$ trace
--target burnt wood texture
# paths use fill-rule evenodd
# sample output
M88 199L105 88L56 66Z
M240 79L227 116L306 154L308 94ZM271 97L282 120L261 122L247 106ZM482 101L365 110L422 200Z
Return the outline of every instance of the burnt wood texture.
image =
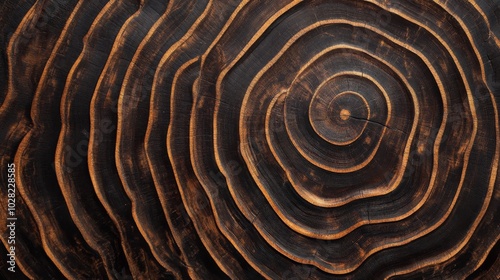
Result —
M0 277L13 279L499 279L500 275L500 172L500 1L494 0L250 0L3 0L0 4L0 87L1 223L8 221L8 166L15 163L15 240L16 272L9 272L10 232L2 225Z

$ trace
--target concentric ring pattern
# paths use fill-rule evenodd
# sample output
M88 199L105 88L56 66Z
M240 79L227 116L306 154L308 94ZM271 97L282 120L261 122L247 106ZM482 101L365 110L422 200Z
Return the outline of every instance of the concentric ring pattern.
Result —
M13 275L2 261L2 274L11 279L227 279L497 279L500 275L500 176L498 171L500 152L500 2L493 0L312 0L306 1L138 0L84 1L68 0L6 1L0 6L2 41L0 120L2 182L7 185L6 165L16 164L16 212L18 216L16 235L17 272ZM2 255L9 254L8 233L2 234ZM7 190L2 187L2 207L7 209ZM6 221L8 212L2 210L0 217Z

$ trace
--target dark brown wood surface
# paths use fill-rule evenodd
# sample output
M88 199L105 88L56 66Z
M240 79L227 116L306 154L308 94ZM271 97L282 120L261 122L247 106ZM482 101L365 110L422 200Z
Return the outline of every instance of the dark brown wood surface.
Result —
M4 0L0 2L0 224L15 216L15 272L8 271L12 231L2 226L0 276L6 279L454 279L500 279L500 116L500 1L494 0L286 0L92 0ZM15 212L9 212L8 185L11 172L15 174Z

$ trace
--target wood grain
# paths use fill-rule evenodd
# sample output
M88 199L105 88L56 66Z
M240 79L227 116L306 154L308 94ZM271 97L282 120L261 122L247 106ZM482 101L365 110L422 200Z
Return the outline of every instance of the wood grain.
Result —
M0 265L1 276L7 279L500 279L500 114L500 2L496 0L303 0L170 0L106 0L90 1L62 0L5 0L0 5L0 145L2 186L8 186L7 165L16 165L16 273L9 272L5 256ZM7 188L1 187L1 220L7 220ZM9 253L8 232L2 231L2 255Z

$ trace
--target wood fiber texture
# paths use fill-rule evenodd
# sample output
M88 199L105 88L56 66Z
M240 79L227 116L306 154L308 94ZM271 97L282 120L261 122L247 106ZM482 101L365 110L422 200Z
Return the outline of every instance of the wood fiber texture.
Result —
M0 223L7 221L7 165L15 163L16 193L16 273L7 271L8 233L2 225L0 277L11 279L500 279L500 116L500 1L494 0L170 0L4 0L0 2L0 183Z

